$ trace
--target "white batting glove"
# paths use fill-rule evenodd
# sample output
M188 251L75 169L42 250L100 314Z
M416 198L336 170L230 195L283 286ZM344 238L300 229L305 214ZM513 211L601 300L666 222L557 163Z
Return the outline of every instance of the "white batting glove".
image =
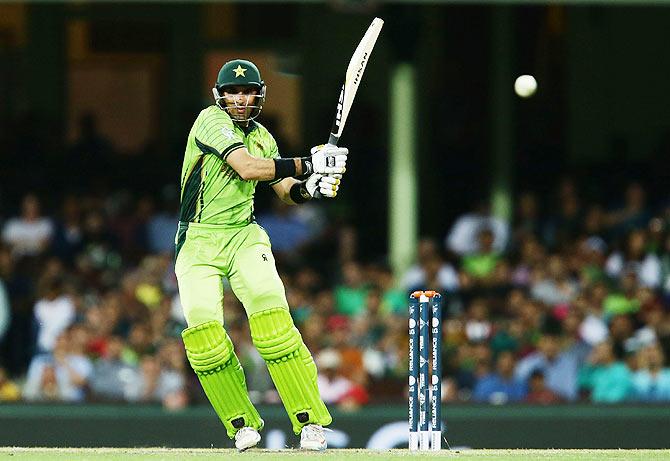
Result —
M305 187L310 195L314 198L320 198L324 197L329 198L333 198L336 196L339 189L340 180L341 179L316 173L310 176L305 183Z
M338 147L326 144L313 147L310 152L311 154L312 172L320 174L343 174L346 170L346 164L348 152L347 148Z

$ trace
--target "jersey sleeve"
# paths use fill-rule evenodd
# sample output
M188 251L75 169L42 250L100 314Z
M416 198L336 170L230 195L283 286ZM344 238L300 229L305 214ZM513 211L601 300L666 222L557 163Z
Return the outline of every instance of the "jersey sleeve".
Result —
M198 147L203 153L207 153L215 155L225 161L231 152L240 147L244 147L243 138L235 131L232 120L222 111L206 111L201 115L201 119L195 130L195 141Z
M275 139L268 132L269 142L270 149L268 149L267 154L267 158L274 159L279 159L282 157L279 153L277 144ZM278 178L268 182L269 185L272 186L280 182L283 178Z
M271 147L269 151L269 158L274 159L280 159L281 157L279 153L277 144L274 138L270 134L270 143Z

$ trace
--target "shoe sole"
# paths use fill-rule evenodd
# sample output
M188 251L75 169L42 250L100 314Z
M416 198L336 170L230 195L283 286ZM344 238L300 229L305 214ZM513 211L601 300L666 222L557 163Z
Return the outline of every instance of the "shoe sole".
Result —
M315 451L322 451L326 450L327 446L326 445L312 446L305 446L301 445L300 447L302 450Z
M237 448L239 452L243 452L258 445L258 444L261 440L260 435L257 440L254 443L242 448L237 447Z

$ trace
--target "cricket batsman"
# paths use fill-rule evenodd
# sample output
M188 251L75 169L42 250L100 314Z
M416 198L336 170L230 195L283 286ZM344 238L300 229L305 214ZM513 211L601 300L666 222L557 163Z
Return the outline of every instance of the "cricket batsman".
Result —
M215 103L200 112L188 136L181 176L180 220L176 237L176 272L181 300L188 327L182 334L187 357L213 407L240 452L258 444L264 423L248 396L244 374L224 325L223 308L223 277L227 278L235 294L244 306L248 318L253 343L265 361L296 434L300 434L301 449L320 450L327 448L323 428L333 421L319 393L315 363L291 318L283 284L278 275L268 235L253 219L254 193L258 181L267 181L280 199L289 204L300 204L315 198L335 198L346 164L348 149L329 146L316 146L308 157L281 159L275 139L257 120L265 100L266 88L257 66L248 60L236 59L223 64L213 90Z

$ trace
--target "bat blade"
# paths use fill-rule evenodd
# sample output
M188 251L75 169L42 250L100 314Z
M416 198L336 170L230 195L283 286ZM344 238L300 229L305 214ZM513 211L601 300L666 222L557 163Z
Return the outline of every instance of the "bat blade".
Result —
M355 96L371 54L384 23L381 18L375 18L372 22L353 54L347 69L344 83L341 90L339 98L336 112L328 143L332 145L337 145L344 128L351 107Z

